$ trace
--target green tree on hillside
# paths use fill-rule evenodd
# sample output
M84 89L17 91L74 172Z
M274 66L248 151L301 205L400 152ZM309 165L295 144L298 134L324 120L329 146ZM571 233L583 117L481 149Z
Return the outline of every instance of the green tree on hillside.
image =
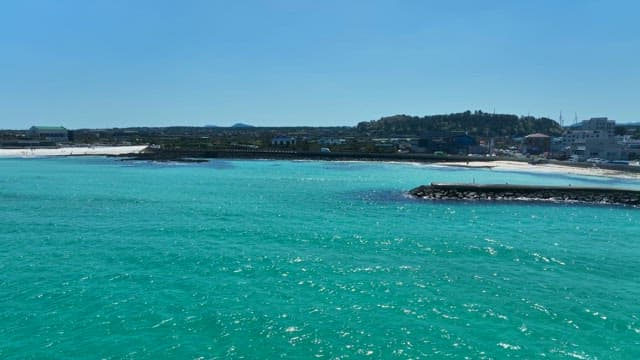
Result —
M357 125L358 131L376 136L393 136L397 135L418 136L430 131L458 131L465 132L472 136L493 137L523 136L533 133L542 133L553 136L559 135L563 132L559 124L553 120L548 118L520 117L509 114L491 114L479 111L467 111L460 113L441 115L432 115L423 117L406 115L395 115L368 122L362 122Z

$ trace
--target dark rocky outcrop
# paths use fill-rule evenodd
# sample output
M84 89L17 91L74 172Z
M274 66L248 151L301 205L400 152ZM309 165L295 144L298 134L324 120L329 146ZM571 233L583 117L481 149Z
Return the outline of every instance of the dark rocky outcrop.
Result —
M454 200L517 201L544 201L567 202L595 204L615 204L640 207L640 191L608 188L601 188L562 186L542 186L495 184L482 185L478 184L453 184L433 183L429 185L423 185L409 191L412 196L430 200Z

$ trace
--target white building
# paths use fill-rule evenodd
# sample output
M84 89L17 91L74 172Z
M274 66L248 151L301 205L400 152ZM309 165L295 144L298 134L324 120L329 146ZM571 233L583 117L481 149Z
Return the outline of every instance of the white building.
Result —
M588 158L600 158L608 160L615 160L623 158L623 146L617 142L615 134L615 121L609 120L605 117L598 117L583 121L578 125L566 129L563 135L564 148L568 151L569 155L576 156L581 160L585 160Z
M322 138L317 142L321 145L342 145L346 143L346 139L338 138Z
M625 153L626 157L622 157L630 160L636 159L640 159L640 139L634 139L629 135L622 136L617 136L618 142L622 144L624 148Z
M287 136L277 136L271 139L271 145L276 146L286 146L295 145L296 143L296 139L295 137Z

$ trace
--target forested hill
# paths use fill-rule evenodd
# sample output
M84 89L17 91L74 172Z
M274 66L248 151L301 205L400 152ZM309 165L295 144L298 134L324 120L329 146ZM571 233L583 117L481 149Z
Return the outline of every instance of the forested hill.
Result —
M395 115L368 122L362 122L357 125L358 131L377 136L420 136L429 131L463 131L472 136L523 136L534 133L541 133L553 136L562 134L562 130L559 124L553 120L548 118L521 117L508 114L493 114L480 111L471 112L467 111L462 113L439 115L431 115L422 117L405 115Z

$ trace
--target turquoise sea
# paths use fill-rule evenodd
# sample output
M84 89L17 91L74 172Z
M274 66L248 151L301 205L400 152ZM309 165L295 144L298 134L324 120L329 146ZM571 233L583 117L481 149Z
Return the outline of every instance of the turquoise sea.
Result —
M262 359L267 358L318 359L530 358L603 359L640 359L640 208L552 204L420 201L406 197L404 191L428 182L454 182L591 185L640 188L635 181L448 168L413 164L346 162L246 161L215 160L201 164L127 162L106 158L0 159L0 359Z

